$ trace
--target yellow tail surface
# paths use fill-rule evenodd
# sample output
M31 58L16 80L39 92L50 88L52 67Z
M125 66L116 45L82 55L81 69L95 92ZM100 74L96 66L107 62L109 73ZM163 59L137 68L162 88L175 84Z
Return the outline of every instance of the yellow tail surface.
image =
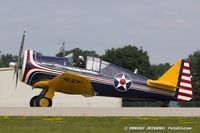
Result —
M163 74L161 78L157 80L147 80L147 85L156 88L163 89L173 91L175 92L176 90L175 99L180 102L185 101L190 101L192 98L193 94L192 87L192 83L190 71L190 67L188 59L182 59L184 60L179 59L176 64L175 64L164 74Z
M180 58L176 63L177 64L175 64L165 73L157 80L147 80L147 85L153 87L157 88L164 89L172 91L176 91L178 82L179 81L179 77L182 61Z

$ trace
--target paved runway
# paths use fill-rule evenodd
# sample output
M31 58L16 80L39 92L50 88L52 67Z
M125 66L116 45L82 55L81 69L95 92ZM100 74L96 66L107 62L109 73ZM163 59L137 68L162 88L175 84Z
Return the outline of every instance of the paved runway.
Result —
M0 107L0 116L177 116L192 117L199 116L200 118L200 108L53 108L39 108L19 107Z

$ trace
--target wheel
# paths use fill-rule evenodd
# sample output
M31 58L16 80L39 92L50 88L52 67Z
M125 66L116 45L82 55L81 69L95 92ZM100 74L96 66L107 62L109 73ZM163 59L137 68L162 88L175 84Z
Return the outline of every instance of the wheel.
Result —
M52 105L52 100L46 97L42 96L40 97L39 97L35 100L34 105L36 107L51 107Z
M34 103L39 96L35 96L31 98L30 103L30 107L34 107Z

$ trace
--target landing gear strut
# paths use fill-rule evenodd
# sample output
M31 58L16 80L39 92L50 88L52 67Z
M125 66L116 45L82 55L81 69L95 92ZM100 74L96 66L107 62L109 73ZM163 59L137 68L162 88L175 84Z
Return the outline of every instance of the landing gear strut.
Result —
M54 90L48 89L43 89L41 93L38 95L31 98L30 103L30 107L51 107L52 105L52 99L54 94Z

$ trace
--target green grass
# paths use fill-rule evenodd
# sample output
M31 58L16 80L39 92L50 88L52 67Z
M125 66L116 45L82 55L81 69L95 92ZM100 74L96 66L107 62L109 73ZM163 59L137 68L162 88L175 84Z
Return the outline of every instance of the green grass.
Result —
M0 133L10 133L8 132L17 133L62 133L64 132L71 133L122 133L137 132L141 133L145 132L152 133L158 133L160 132L165 133L169 132L182 133L198 133L200 130L200 117L187 117L189 118L181 117L39 117L41 116L35 117L18 117L0 116ZM134 130L127 130L133 127L146 127L144 128L151 127L165 127L165 130L156 131L154 130L147 131L143 130L142 131ZM193 129L188 131L181 130L177 130L173 131L168 129L168 127L190 127Z

